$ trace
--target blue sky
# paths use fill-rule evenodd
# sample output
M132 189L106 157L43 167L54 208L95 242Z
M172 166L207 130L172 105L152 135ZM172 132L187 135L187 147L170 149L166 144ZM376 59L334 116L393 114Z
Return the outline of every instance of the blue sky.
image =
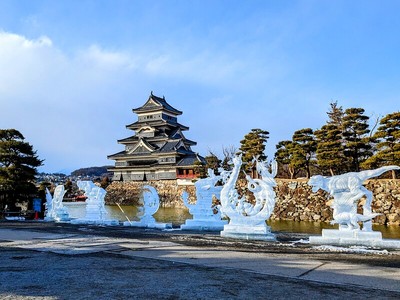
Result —
M399 110L400 72L400 34L399 1L253 1L205 1L117 1L41 1L31 0L9 1L0 0L0 128L15 128L21 131L45 162L40 171L52 172L63 171L67 173L77 168L113 164L106 156L124 149L116 141L132 134L124 126L137 120L131 109L143 105L152 90L156 96L165 96L170 104L184 112L178 121L190 127L187 137L198 142L193 150L205 156L210 150L220 155L222 147L240 146L240 139L253 128L260 128L271 132L266 151L271 159L280 140L291 139L293 132L303 128L319 129L326 121L330 102L337 101L342 107L361 107L373 119Z

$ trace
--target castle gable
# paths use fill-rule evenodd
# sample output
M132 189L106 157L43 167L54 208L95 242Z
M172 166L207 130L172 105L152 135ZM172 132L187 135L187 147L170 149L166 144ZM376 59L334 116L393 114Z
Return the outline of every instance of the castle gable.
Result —
M155 151L155 148L149 144L149 143L142 139L140 139L138 143L134 146L130 148L127 150L127 154L140 154L151 153Z
M155 133L155 129L153 127L149 126L144 126L142 127L136 131L136 135L140 137L154 137Z
M146 103L142 106L133 110L133 112L137 113L138 115L157 111L161 110L166 113L168 113L174 116L181 115L182 111L177 110L168 103L167 102L164 97L162 98L155 96L152 92Z

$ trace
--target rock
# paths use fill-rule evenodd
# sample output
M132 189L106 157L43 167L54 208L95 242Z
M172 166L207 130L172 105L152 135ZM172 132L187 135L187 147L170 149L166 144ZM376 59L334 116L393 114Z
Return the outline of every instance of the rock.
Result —
M314 215L313 216L313 220L316 221L320 220L321 218L321 216L316 214Z
M398 221L400 221L400 215L396 213L392 213L394 214L389 214L387 217L387 218L389 222L390 223L394 223Z

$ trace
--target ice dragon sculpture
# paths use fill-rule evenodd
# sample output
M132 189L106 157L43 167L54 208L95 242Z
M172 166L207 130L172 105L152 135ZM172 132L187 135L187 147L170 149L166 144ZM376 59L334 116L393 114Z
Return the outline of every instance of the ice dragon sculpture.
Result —
M233 166L231 174L227 179L221 192L221 212L230 219L229 224L224 226L224 230L221 232L221 236L249 239L271 240L275 240L275 236L270 232L270 228L266 225L266 221L270 216L274 209L276 196L274 190L276 183L274 179L277 173L277 163L272 161L272 172L268 172L268 167L266 162L255 159L256 163L256 169L261 178L259 179L253 179L246 174L246 178L248 182L247 187L249 191L253 193L255 200L254 204L248 202L246 196L240 197L235 186L239 175L242 163L241 154L232 158Z
M333 198L331 206L333 209L333 217L332 224L339 224L339 230L352 230L361 228L357 222L363 222L363 231L372 231L372 225L371 220L379 214L371 212L371 205L373 197L372 192L368 190L363 186L363 182L368 179L378 176L388 171L400 169L400 166L385 166L374 170L369 170L358 172L352 172L340 175L330 177L326 177L319 175L312 176L308 182L314 193L321 189L329 193ZM357 213L357 202L365 195L366 200L363 206L363 215Z

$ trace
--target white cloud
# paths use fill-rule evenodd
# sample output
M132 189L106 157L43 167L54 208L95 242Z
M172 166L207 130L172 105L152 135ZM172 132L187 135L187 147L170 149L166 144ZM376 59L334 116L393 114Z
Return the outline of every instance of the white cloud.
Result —
M42 37L36 40L29 40L22 36L3 32L0 32L0 92L2 96L20 96L24 94L26 90L39 90L43 88L42 84L45 78L54 78L54 74L48 74L53 70L62 64L62 58L53 48L51 40L47 37Z
M105 51L107 50L102 49L97 45L92 45L86 50L81 52L78 58L83 60L88 64L103 69L133 69L137 67L137 63L133 57L125 53L119 52Z
M154 55L145 60L144 70L151 75L190 81L211 85L231 85L233 79L243 72L246 64L238 59L232 59L222 54L214 53L210 53L206 51L197 53L192 53L189 55L186 53L180 53L179 49L175 49L169 48L167 54Z
M129 109L143 104L144 98L134 99L134 91L140 90L140 94L149 92L153 87L143 92L144 87L155 85L155 89L159 88L161 93L169 92L160 84L166 78L170 81L174 80L182 85L188 82L213 85L223 84L238 72L241 64L228 64L225 57L211 59L212 55L203 53L189 57L182 54L181 58L172 53L135 53L124 51L107 50L98 45L92 45L69 55L54 44L50 38L45 36L35 39L30 39L21 35L0 31L0 128L15 128L21 131L38 152L41 158L46 160L44 169L55 171L59 168L75 168L103 163L113 163L106 160L106 155L122 150L115 140L125 137L124 125L135 120ZM213 105L225 103L229 98L212 100ZM127 115L130 119L121 119L121 115Z
M23 36L0 31L0 128L15 128L21 131L29 142L35 147L49 169L55 171L58 165L63 168L71 168L94 164L98 161L107 162L105 157L115 151L117 137L113 136L112 130L118 125L123 129L124 122L108 124L108 117L120 105L113 96L119 97L118 85L124 85L129 81L130 71L134 63L130 56L124 53L106 51L97 46L92 46L69 56L55 46L49 38L44 36L37 39L29 39ZM111 136L111 140L104 147L104 140Z

